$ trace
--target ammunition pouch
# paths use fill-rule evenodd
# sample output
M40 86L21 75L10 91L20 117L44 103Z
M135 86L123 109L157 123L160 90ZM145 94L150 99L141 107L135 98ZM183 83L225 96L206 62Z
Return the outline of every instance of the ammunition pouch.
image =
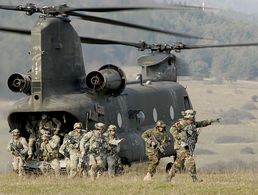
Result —
M51 153L47 153L43 154L43 160L47 162L51 161L59 157L58 153L56 152L49 152Z

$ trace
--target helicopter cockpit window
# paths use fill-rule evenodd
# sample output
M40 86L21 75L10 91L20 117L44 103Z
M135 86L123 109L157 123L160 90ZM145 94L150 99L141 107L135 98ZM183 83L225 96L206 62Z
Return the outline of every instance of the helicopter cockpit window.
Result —
M138 124L142 124L143 123L145 119L145 115L143 111L139 111L136 115L137 121L140 123Z
M157 117L158 119L157 112L157 111L155 107L153 109L153 118L154 122L157 122Z
M174 114L174 109L172 105L170 107L170 116L173 121L175 115Z
M145 115L143 111L139 110L130 110L128 111L129 119L131 119L136 120L138 124L142 125L141 124L145 121Z

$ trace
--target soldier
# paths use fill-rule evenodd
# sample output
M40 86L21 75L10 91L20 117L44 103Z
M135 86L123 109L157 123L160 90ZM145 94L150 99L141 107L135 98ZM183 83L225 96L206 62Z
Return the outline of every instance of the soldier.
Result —
M36 141L40 144L40 140L36 138L39 136L38 128L39 130L38 121L37 122L36 118L34 115L30 115L28 119L25 126L26 131L30 134L29 136L29 140L28 147L29 145L28 152L28 159L32 159L33 153L34 152L33 149L34 146ZM39 147L37 147L38 143L36 146L36 156L39 157Z
M28 144L25 138L20 136L20 131L17 129L11 130L12 138L8 144L8 150L11 151L11 152L13 156L13 161L12 166L13 164L13 170L18 173L19 176L21 176L25 175L24 166L25 160L28 150Z
M57 177L60 175L60 165L58 157L59 157L58 153L59 147L59 142L56 142L56 139L52 140L48 134L44 134L43 136L42 134L42 141L40 150L42 151L43 157L43 161L41 165L39 167L41 171L45 176L48 171L49 171L50 167L54 170L56 178Z
M214 122L219 122L219 119L212 120L196 121L195 120L196 111L195 111L191 109L184 112L182 112L182 113L184 117L185 118L181 119L177 122L171 127L170 132L173 135L174 139L174 149L176 150L177 156L177 157L172 167L169 171L168 180L169 182L174 177L176 172L185 166L188 171L189 171L192 178L193 182L200 182L203 180L198 180L196 174L196 165L193 157L193 153L198 137L199 133L197 129L197 128L204 127L210 125Z
M89 165L90 171L89 169L89 174L92 180L94 180L102 174L105 169L106 165L107 146L108 146L107 140L106 136L103 135L105 126L103 123L96 123L95 126L95 130L89 132L85 134L80 143L80 149L82 157L87 153L88 153L89 161Z
M148 172L144 178L143 181L148 181L152 179L152 177L156 171L156 167L157 167L164 152L164 148L167 147L170 141L165 129L166 125L163 121L159 120L156 123L155 127L147 130L142 134L142 137L145 142L146 146L146 155L147 155L149 160L150 160L148 168Z
M82 129L82 123L80 122L78 122L73 125L74 130L70 132L69 133L69 134L65 136L64 142L60 148L59 152L65 156L65 152L64 149L67 148L67 150L69 153L69 178L74 178L77 174L78 173L82 174L83 168L83 161L80 150L80 142L83 136L86 132L86 131Z
M66 172L69 178L70 172L70 161L69 146L69 141L66 136L65 136L63 140L63 142L59 149L59 153L63 155L65 159L66 171Z
M123 169L121 162L121 160L118 154L120 150L120 142L124 140L125 139L118 139L117 135L116 134L116 129L117 129L115 125L109 125L107 132L106 134L105 132L105 136L107 136L108 140L107 160L108 172L108 173L110 177L114 177L119 169L121 172Z
M47 133L48 134L52 137L54 135L58 135L59 131L60 131L61 123L58 119L49 117L49 116L46 115L48 114L42 114L41 119L41 121L39 123L39 128L41 135L43 135Z

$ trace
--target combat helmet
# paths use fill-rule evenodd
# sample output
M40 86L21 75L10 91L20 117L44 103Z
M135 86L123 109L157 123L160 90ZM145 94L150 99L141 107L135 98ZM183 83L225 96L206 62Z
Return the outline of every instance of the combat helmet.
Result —
M165 128L166 126L167 125L163 122L165 121L159 120L156 122L156 129L157 127L161 127Z
M14 136L19 135L20 135L20 131L18 129L14 129L11 131L12 135L16 135Z
M117 127L114 125L109 125L107 130L109 131L113 130L116 131Z
M196 111L192 109L189 109L183 112L182 113L185 119L193 119L195 117L196 113Z
M78 129L82 129L82 123L80 122L76 122L73 127L73 129L80 128Z
M95 124L95 129L99 130L103 130L105 128L105 124L100 122Z
M47 114L42 114L41 117L44 121L45 120L47 119Z

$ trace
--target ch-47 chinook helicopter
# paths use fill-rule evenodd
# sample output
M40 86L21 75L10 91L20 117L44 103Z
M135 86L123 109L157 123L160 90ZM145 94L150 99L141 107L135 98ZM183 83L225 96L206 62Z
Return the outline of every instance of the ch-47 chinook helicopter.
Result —
M197 36L169 31L122 22L83 14L77 11L99 12L122 11L153 9L175 9L188 8L188 6L174 6L165 8L159 7L141 7L73 8L65 5L49 7L37 7L33 4L28 4L24 6L12 6L0 5L0 9L23 11L28 15L40 13L40 17L31 31L14 28L0 27L0 31L31 36L31 49L32 65L31 70L24 74L15 73L8 78L8 86L14 92L22 92L28 96L16 102L8 117L8 122L11 129L17 128L21 130L21 134L26 138L30 137L25 129L25 122L33 115L39 119L43 113L56 118L62 123L60 137L72 130L74 122L81 121L87 130L93 129L96 122L100 122L117 125L119 137L126 138L121 147L120 157L129 163L146 160L144 143L141 137L142 132L155 124L158 119L163 120L169 125L174 121L182 117L181 111L192 108L190 99L185 88L177 82L177 69L176 58L172 51L179 52L185 49L193 49L217 47L252 46L257 46L258 43L252 43L220 45L186 45L178 42L172 45L160 44L148 44L144 42L136 43L78 36L70 22L69 16L75 16L85 20L135 28L189 38L203 38ZM138 81L127 81L126 76L122 69L115 65L109 64L102 66L99 70L91 72L86 75L82 54L81 43L92 44L115 44L135 47L141 50L150 50L150 53L139 58L138 63L142 68ZM167 148L165 156L175 155L172 144ZM28 166L35 167L35 163L26 162Z

